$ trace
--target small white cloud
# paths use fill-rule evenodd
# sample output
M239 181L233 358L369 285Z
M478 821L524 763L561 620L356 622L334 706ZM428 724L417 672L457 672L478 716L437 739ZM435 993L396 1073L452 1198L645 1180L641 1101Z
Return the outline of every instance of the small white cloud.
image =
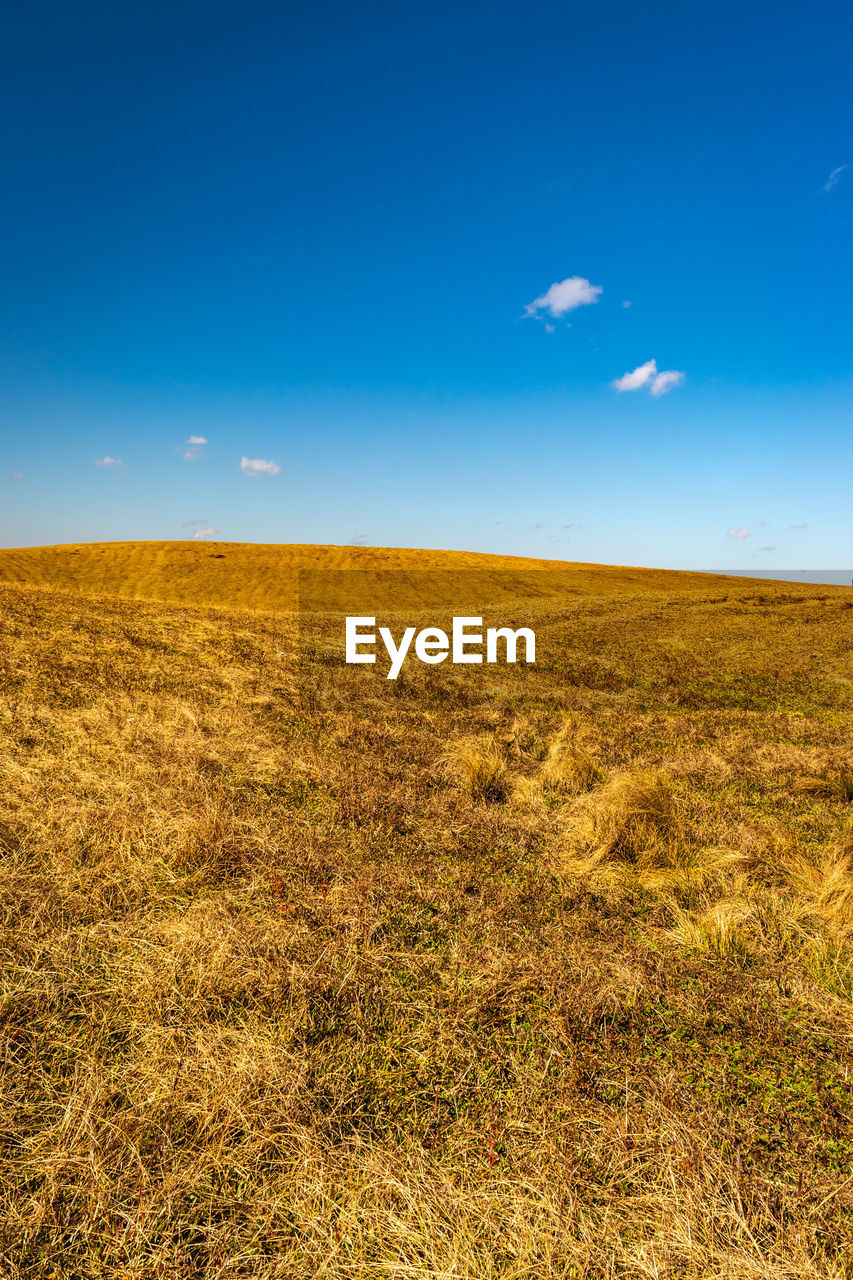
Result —
M559 319L569 312L581 306L596 303L600 295L603 291L602 287L592 285L589 280L577 275L552 284L544 294L525 306L524 315L532 317L541 312L545 312L555 319Z
M823 186L823 191L830 192L839 181L844 171L848 168L848 164L842 164L833 170L830 174L826 182Z
M190 435L185 442L183 454L184 460L193 460L199 457L203 446L208 443L207 437L197 435Z
M16 480L23 480L24 476L21 472L13 470L11 473L12 478Z
M748 528L730 528L727 532L727 537L737 540L742 540L747 538L750 536L750 532Z
M120 467L123 465L121 460L107 455L103 457L95 459L95 465L102 468L115 468Z
M788 527L792 530L804 530L809 526L806 524L795 524Z
M216 528L211 526L198 528L192 535L195 540L204 540L214 537L220 531Z
M652 395L656 397L663 395L684 382L685 376L683 372L672 370L669 370L658 373L651 383L650 390Z
M241 459L240 467L243 474L249 477L255 477L263 475L275 476L280 473L281 468L274 460L255 459L251 459L244 455Z
M623 300L621 304L624 309L630 309L633 303L629 300Z
M672 370L658 371L655 359L651 359L614 381L611 385L619 392L634 391L647 386L653 396L660 397L683 382L685 377L683 372Z
M656 359L652 359L633 370L624 374L621 378L615 380L612 385L619 392L631 391L636 390L650 383L657 373Z

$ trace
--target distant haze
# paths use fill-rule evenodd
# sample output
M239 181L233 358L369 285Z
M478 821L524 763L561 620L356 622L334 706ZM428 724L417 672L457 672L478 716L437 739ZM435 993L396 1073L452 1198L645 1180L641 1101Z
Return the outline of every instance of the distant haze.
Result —
M853 581L853 570L773 570L753 568L754 569L726 569L704 570L700 572L737 576L825 585L851 585Z

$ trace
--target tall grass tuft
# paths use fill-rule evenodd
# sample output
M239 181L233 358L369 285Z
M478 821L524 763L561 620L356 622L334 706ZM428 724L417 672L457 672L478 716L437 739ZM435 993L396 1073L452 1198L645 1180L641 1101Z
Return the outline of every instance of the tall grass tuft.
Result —
M589 790L602 780L602 773L592 756L576 740L576 727L570 720L551 743L541 773L543 790L571 794L578 794Z
M742 901L735 899L717 902L699 915L677 910L675 925L667 931L669 936L690 950L698 952L710 952L722 958L742 957L748 954L750 949L744 926L750 915L749 907Z
M577 800L571 815L568 836L571 853L584 855L590 869L603 863L628 865L634 867L672 865L678 834L675 809L669 786L659 773L645 770L619 772L607 784Z
M502 803L508 797L510 780L503 752L493 738L486 735L463 737L448 745L442 757L442 762L448 774L456 780L473 800L489 804Z

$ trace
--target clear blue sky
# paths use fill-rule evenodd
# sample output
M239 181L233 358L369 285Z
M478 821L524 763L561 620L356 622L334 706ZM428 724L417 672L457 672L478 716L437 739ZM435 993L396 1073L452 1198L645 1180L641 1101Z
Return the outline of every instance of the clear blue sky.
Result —
M213 529L220 539L432 546L673 567L843 567L852 560L853 12L849 4L690 0L578 3L293 4L10 0L0 15L3 288L0 297L0 543L9 546L71 541L181 538Z

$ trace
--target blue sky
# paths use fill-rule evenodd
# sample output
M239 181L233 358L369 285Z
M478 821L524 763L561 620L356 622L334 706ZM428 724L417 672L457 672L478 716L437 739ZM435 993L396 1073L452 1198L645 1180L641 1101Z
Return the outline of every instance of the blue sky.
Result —
M851 293L853 12L848 4L648 3L339 4L38 2L13 3L0 14L0 150L5 180L0 225L4 286L0 300L0 544L10 546L71 541L184 538L433 546L668 567L845 567L851 560Z

